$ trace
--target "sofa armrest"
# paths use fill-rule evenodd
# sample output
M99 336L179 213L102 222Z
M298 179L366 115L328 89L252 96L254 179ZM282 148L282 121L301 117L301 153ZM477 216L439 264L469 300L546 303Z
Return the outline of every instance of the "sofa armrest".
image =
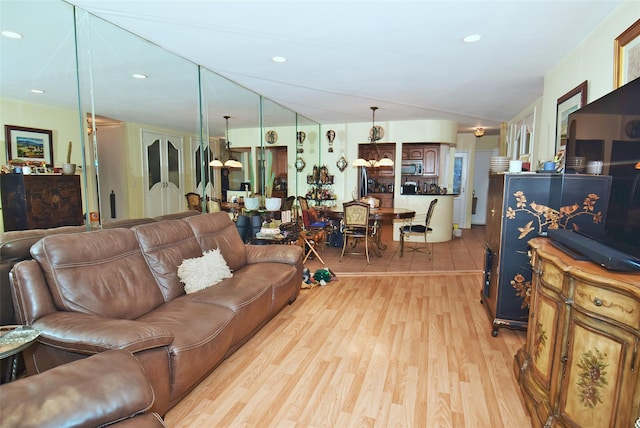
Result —
M275 263L282 263L294 265L302 261L303 251L301 247L296 245L246 245L247 264L270 262Z
M153 414L138 416L148 411L154 402L154 392L139 363L128 351L109 351L84 359L59 366L37 375L6 384L0 386L0 425L4 427L26 427L101 426L122 421L130 422L132 426L161 427L165 425ZM141 424L132 424L136 420Z
M41 331L38 342L81 354L93 354L112 349L122 349L133 353L149 349L166 346L172 343L174 337L170 331L163 328L134 320L112 319L105 318L95 315L67 312L57 312L46 315L33 323L32 327Z

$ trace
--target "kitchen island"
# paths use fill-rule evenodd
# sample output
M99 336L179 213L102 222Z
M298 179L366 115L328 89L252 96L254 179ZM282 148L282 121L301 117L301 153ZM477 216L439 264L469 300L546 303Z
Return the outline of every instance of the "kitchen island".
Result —
M427 194L395 195L394 202L394 207L401 208L405 208L416 212L415 216L412 220L412 224L424 224L428 207L433 199L438 199L438 203L435 207L430 224L430 226L433 230L428 237L428 241L433 243L450 241L452 239L453 223L453 198L459 195L451 193L445 194ZM393 235L393 241L400 241L399 227L406 224L406 220L394 220ZM424 242L424 238L420 236L410 236L405 239L405 242Z

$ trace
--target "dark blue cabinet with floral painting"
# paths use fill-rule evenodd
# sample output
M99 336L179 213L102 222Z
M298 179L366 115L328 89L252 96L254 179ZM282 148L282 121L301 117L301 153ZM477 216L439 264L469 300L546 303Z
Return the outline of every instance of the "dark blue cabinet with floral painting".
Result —
M610 176L542 174L491 174L487 210L485 265L481 301L485 306L492 325L492 335L497 336L499 328L504 327L526 330L527 324L532 273L528 252L528 240L545 234L548 229L559 228L596 232L601 231L608 201L611 180Z

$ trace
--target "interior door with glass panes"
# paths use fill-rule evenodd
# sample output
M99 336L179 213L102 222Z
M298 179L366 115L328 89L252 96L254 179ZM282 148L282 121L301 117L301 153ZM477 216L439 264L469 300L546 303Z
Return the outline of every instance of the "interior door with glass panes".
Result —
M465 228L467 224L467 207L466 192L467 182L468 160L468 153L464 152L459 152L455 154L453 169L453 187L449 192L456 194L453 201L453 224L457 223L460 228Z
M182 137L142 131L142 138L144 170L144 189L145 217L153 217L183 211L186 207L183 179L183 142Z

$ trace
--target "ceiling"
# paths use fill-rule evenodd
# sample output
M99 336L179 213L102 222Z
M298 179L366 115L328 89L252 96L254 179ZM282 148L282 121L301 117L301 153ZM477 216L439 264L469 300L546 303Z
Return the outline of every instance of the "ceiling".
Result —
M376 122L419 119L446 119L458 122L461 133L480 127L497 134L500 122L510 120L542 95L544 76L603 20L622 1L375 1L315 1L269 1L67 0L69 4L77 5L182 57L207 68L311 119L323 124L371 121L371 106L378 106ZM481 34L481 41L466 44L462 39L469 34ZM286 63L273 63L272 56L286 56Z

